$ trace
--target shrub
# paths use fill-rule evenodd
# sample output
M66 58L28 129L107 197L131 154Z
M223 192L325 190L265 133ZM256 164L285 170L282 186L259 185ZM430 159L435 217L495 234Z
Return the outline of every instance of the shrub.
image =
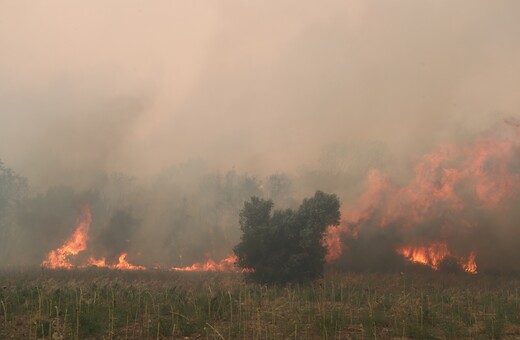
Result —
M340 215L339 208L340 204L336 195L317 191L312 198L305 199L297 210L277 210L271 213L274 205L272 201L254 197L246 203L240 213L240 223L243 234L240 242L234 249L237 259L237 266L241 268L250 269L246 274L249 280L260 283L276 283L299 282L315 279L322 276L327 249L323 244L323 237L328 225L339 225Z

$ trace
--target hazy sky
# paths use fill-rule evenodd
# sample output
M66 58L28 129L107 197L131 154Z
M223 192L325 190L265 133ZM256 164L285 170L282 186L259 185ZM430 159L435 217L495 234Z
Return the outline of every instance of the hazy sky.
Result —
M46 1L0 0L0 158L38 185L90 180L101 172L122 171L142 176L191 158L203 158L219 169L237 168L254 173L289 171L316 161L324 144L379 140L395 153L406 155L427 150L434 145L488 129L505 117L520 115L520 1L419 1L415 0L271 1L250 0L218 1Z

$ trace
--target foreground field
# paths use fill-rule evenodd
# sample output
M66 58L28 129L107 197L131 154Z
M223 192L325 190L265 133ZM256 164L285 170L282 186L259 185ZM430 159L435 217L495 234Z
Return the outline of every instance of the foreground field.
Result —
M309 285L281 287L269 287L244 283L240 274L211 273L132 272L91 269L71 271L29 270L5 270L0 273L0 338L31 339L166 339L178 338L241 339L271 339L426 338L520 338L520 278L454 274L427 273L385 274L328 274L324 280Z

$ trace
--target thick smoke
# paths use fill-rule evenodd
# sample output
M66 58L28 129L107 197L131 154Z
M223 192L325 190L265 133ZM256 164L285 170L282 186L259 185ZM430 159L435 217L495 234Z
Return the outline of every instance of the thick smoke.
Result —
M405 184L399 183L375 170L371 171L367 177L365 193L357 200L344 205L343 226L330 228L328 243L335 246L329 257L337 266L358 270L401 270L408 266L410 261L439 269L476 271L475 264L480 272L520 272L520 266L516 260L520 254L517 246L520 236L517 207L520 202L520 125L509 119L511 125L479 137L469 143L445 145L421 157L415 166L413 174Z
M520 4L516 1L491 2L467 0L454 3L404 0L398 1L335 0L325 3L289 0L274 3L256 0L243 2L157 2L117 1L109 3L55 1L51 3L1 2L0 12L0 159L5 163L0 180L1 265L38 264L49 251L58 247L75 231L77 219L86 204L92 209L88 254L115 262L119 252L128 252L128 260L145 265L183 266L209 257L224 258L239 239L237 212L252 194L274 199L278 207L293 207L318 189L339 195L343 204L345 230L357 230L357 238L340 231L344 251L334 264L348 268L399 268L408 262L395 250L410 243L425 244L429 239L445 242L453 256L466 258L475 250L479 270L512 270L516 235L515 195L501 199L494 209L483 209L475 195L475 184L466 178L454 184L453 195L459 197L465 208L456 210L443 199L428 207L431 214L404 231L410 215L391 216L381 230L381 221L416 176L416 165L447 144L468 149L484 137L505 138L503 119L520 112L517 91L520 78L520 26L517 19ZM431 187L421 189L425 196L434 192L439 179L449 182L441 169L464 169L467 156L455 155L432 166ZM505 163L512 173L516 170L516 150L512 150ZM504 161L491 158L482 165L485 173ZM508 252L496 253L490 244L498 244ZM370 205L360 202L372 192L374 196ZM366 214L352 221L352 211ZM404 202L401 209L419 209ZM496 182L500 189L513 183ZM383 187L376 191L373 180Z

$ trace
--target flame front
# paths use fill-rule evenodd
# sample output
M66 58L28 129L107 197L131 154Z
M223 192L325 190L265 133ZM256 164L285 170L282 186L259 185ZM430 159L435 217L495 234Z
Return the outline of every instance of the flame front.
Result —
M209 271L216 272L243 272L248 270L238 269L235 264L237 260L237 256L231 255L217 263L213 259L209 259L205 262L196 263L190 266L184 267L174 267L170 270L177 271L182 271L205 272Z
M492 264L483 257L486 252L481 250L482 231L494 227L483 225L496 216L503 216L502 212L514 209L520 193L520 173L518 165L520 154L520 128L513 134L498 134L494 132L462 145L442 145L436 150L419 158L408 178L404 180L400 175L397 181L375 169L368 171L366 190L358 199L343 206L341 225L328 227L323 242L328 250L326 257L327 262L333 262L345 253L350 253L342 259L341 264L363 259L363 266L370 261L385 261L385 255L399 254L409 261L423 264L437 271L446 259L454 258L462 270L472 273L479 271L485 273ZM76 229L71 238L60 247L50 252L42 263L43 267L70 269L76 267L73 260L78 253L86 250L91 220L90 208L83 208L79 217ZM218 262L211 259L188 266L170 268L179 271L242 271L235 266L236 256L230 256ZM127 262L127 253L121 253L117 263L112 259L90 257L84 266L93 266L129 270L145 269ZM364 255L365 249L375 250L377 259ZM384 243L385 247L376 248L378 242Z
M122 253L119 257L118 259L118 263L113 266L111 266L111 268L123 270L132 270L130 271L139 270L143 270L147 268L144 268L146 267L133 265L127 262L126 257L127 257L127 253Z
M441 264L445 259L450 258L455 259L463 270L472 274L477 274L476 256L476 252L471 252L467 259L461 257L457 257L451 254L446 243L434 243L426 246L410 246L399 248L395 251L411 262L418 263L429 267L435 270L439 270Z
M117 263L111 264L107 263L106 257L98 258L91 256L87 259L86 263L77 265L70 261L81 252L87 250L87 242L89 238L90 225L92 221L91 209L87 206L82 209L77 221L77 227L70 239L66 241L64 245L54 250L50 251L46 259L41 264L43 267L53 269L67 269L93 267L113 269L129 271L142 270L146 270L146 267L132 264L127 261L128 254L124 252L119 255ZM185 267L175 267L170 269L177 271L202 271L243 272L248 271L240 269L235 266L236 256L230 256L217 263L211 259L204 263L196 263L191 266Z
M93 267L113 269L133 271L138 270L145 270L147 267L130 264L125 258L129 255L126 253L122 253L118 258L118 263L114 264L107 264L106 258L97 259L93 257L89 258L85 267Z
M107 265L105 258L97 259L93 256L89 257L86 264L77 266L70 261L81 252L87 250L87 242L89 238L90 225L92 221L92 215L89 207L85 206L81 211L81 213L77 221L77 227L70 239L66 241L64 245L50 252L45 260L41 264L43 267L53 269L67 269L91 267L99 267L124 270L144 270L146 267L133 265L126 261L127 253L123 253L119 256L117 264Z
M93 257L90 257L87 262L87 267L92 267L92 266L96 267L100 267L100 268L104 267L108 267L106 263L106 259L104 257L100 259L97 259Z
M53 250L48 254L47 259L42 262L41 266L48 268L57 269L61 268L66 269L71 269L73 266L70 261L70 257L74 256L87 248L87 244L89 231L92 220L91 211L89 207L84 207L82 210L77 222L77 227L71 238L62 246L57 249Z
M448 248L446 244L442 243L435 243L430 245L421 247L407 247L399 248L395 251L400 254L412 262L421 264L426 265L438 271L440 263L449 255Z
M366 180L366 190L358 199L343 206L341 226L328 227L323 243L328 247L327 262L335 261L344 253L344 263L354 263L367 247L358 245L381 242L388 242L388 249L402 255L406 259L415 263L421 263L437 271L445 259L453 257L464 271L476 274L478 247L483 246L473 236L488 227L480 216L503 216L503 212L513 208L515 200L520 196L520 172L517 165L520 154L520 128L516 124L516 129L503 132L493 131L464 145L446 144L419 159L410 178L406 182L401 178L394 182L375 168L369 171ZM451 240L448 243L435 240Z

